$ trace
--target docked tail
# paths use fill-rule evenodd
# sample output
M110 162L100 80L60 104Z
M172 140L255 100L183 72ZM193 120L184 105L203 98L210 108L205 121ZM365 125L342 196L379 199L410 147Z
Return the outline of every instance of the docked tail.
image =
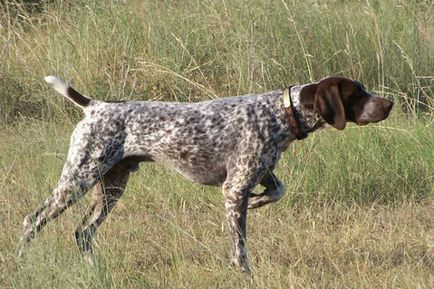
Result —
M62 80L54 76L48 76L44 77L45 81L52 86L55 90L63 95L70 100L79 107L84 108L90 105L93 101L93 100L85 96L84 96L75 90L65 82Z

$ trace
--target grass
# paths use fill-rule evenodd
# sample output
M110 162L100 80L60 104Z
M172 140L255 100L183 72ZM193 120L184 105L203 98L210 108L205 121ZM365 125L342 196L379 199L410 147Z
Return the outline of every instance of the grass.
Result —
M37 10L16 1L1 3L0 42L0 92L3 97L1 119L11 121L18 115L45 118L64 117L65 107L61 98L46 98L49 89L41 78L46 75L58 75L70 81L83 92L100 99L124 99L128 98L194 100L269 90L291 83L305 83L330 75L343 75L360 80L368 87L401 101L406 109L413 113L430 111L433 107L434 27L434 7L430 1L321 1L248 0L238 1L184 1L177 3L166 1L130 1L126 4L121 1L59 2L40 4ZM68 114L78 116L75 111L66 110Z
M434 7L431 1L249 1L109 1L0 2L0 227L0 287L5 288L395 288L433 288L434 230L434 132L433 127ZM394 111L387 121L365 127L350 125L341 133L331 129L310 135L305 141L293 143L283 157L276 171L287 187L287 195L277 203L248 213L248 247L254 279L228 267L229 238L220 189L193 184L169 170L153 164L145 164L129 183L126 193L99 231L97 238L98 263L92 269L82 261L71 234L89 204L89 195L44 229L31 245L23 263L17 263L14 253L23 217L44 200L55 186L66 154L70 134L80 115L79 111L53 92L41 78L50 74L58 75L72 82L78 90L99 99L156 99L190 101L268 90L291 83L306 83L334 73L358 79L371 90L395 100Z
M14 254L23 216L44 200L55 185L65 156L72 125L52 122L26 121L0 131L0 138L4 140L0 146L1 228L8 228L0 233L0 282L11 288L115 288L119 287L134 288L242 288L246 287L261 288L336 288L340 287L389 288L430 288L433 284L434 257L432 221L434 216L433 189L433 154L434 134L428 123L403 121L397 113L380 125L361 128L351 126L341 133L330 129L314 134L305 141L295 143L285 155L276 171L287 186L287 195L277 203L248 213L249 253L255 276L253 280L227 267L229 236L226 225L220 189L193 184L169 170L153 164L143 164L139 172L133 176L127 188L127 192L106 222L102 225L97 237L99 261L95 268L88 267L80 257L71 233L88 206L88 197L62 215L60 219L50 224L32 243L24 263L17 263Z

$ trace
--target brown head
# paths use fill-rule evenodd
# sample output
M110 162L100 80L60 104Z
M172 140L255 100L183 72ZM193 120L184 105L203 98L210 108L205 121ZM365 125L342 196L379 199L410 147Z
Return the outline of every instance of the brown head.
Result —
M318 111L322 117L327 123L340 130L344 129L347 121L353 122L359 125L378 122L387 118L393 106L393 102L384 98L372 94L366 91L363 85L356 81L342 77L328 77L322 79L318 82L304 86L300 93L300 99L303 105L309 107Z

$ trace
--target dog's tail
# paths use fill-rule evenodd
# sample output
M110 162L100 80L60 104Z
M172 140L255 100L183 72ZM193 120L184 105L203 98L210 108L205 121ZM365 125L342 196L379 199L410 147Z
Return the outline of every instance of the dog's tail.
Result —
M64 81L54 76L48 76L44 77L45 81L49 84L58 92L70 100L75 104L81 108L85 108L91 105L95 101L83 95L82 95L70 86Z

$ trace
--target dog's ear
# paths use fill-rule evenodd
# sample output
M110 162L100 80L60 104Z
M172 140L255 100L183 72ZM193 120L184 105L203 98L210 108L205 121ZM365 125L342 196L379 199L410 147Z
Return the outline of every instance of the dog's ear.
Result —
M331 125L337 129L341 130L345 128L346 124L346 118L345 111L340 91L338 82L328 83L325 80L324 83L320 83L315 95L315 105L326 122Z

